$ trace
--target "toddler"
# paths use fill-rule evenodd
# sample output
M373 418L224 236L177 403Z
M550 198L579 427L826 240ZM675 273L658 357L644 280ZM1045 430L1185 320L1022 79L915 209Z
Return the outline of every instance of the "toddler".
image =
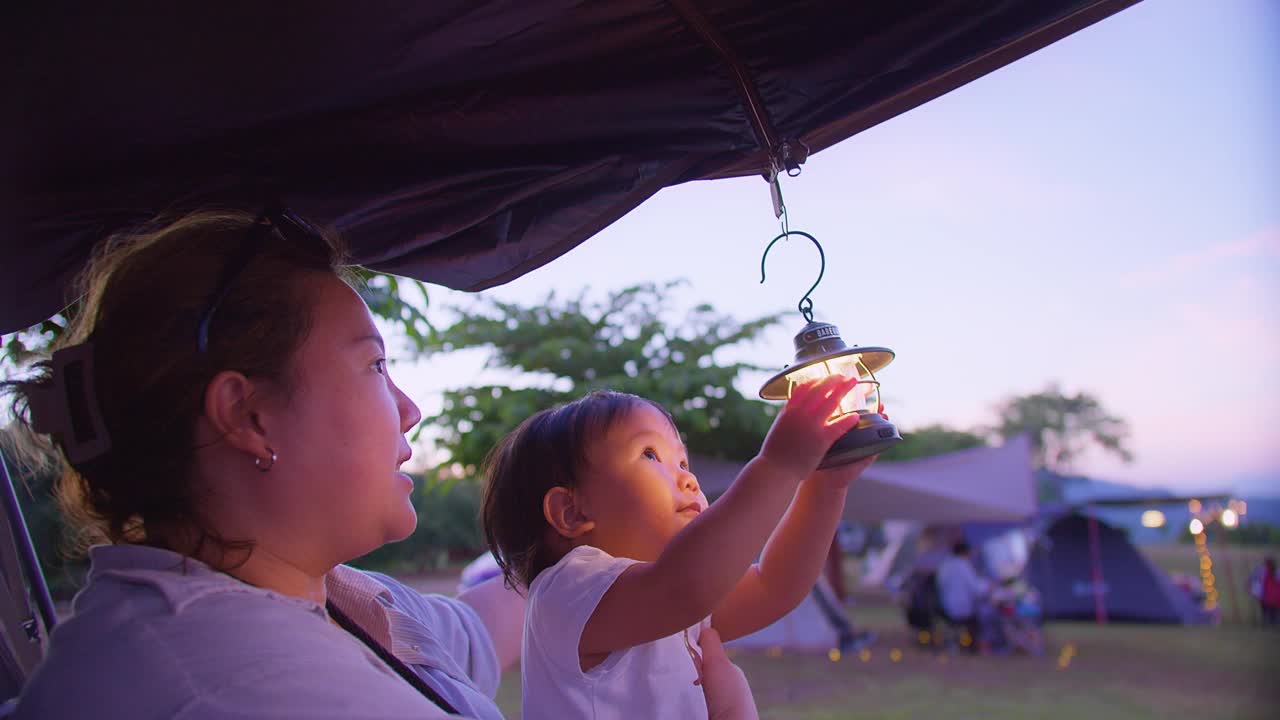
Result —
M633 395L602 390L528 418L493 450L487 463L482 513L485 536L510 585L524 590L528 598L522 650L523 716L526 720L577 718L707 718L707 706L700 686L699 636L705 618L725 642L766 627L799 604L817 579L843 508L846 488L875 458L825 471L815 469L832 442L859 422L857 412L831 421L831 415L857 379L834 376L797 387L775 420L760 451L712 508L700 489L672 417L657 404Z

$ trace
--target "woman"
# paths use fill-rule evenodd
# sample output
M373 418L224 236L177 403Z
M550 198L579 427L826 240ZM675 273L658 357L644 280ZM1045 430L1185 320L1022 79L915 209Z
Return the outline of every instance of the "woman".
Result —
M20 422L34 440L48 434L66 462L57 493L64 512L93 546L88 584L75 600L73 616L54 630L46 660L28 683L17 708L18 718L422 718L455 714L490 719L502 717L492 699L503 667L518 658L522 611L520 599L492 581L454 599L419 594L385 576L358 571L341 564L413 532L412 481L399 470L412 454L403 434L420 422L420 411L388 377L384 344L367 308L343 276L341 247L291 214L203 211L110 240L83 277L83 309L37 377L7 384ZM715 646L707 657L721 712L725 718L752 715L744 680Z

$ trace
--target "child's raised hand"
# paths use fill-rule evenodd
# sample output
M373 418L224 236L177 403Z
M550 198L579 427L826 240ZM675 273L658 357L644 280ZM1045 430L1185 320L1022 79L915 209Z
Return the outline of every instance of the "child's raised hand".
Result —
M857 478L878 459L878 454L848 464L814 471L810 478L833 488L847 488L850 483ZM878 407L878 414L888 421L888 416L882 403Z
M764 442L760 455L771 463L796 474L797 478L803 478L812 473L834 441L858 424L860 417L858 413L851 413L834 420L830 419L842 400L858 382L855 376L831 375L815 382L798 385L793 388L790 398L775 420Z

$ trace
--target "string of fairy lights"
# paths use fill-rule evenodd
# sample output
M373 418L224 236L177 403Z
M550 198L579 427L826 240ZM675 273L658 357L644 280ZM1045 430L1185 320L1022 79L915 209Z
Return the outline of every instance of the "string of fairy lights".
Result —
M1247 513L1247 506L1244 500L1232 500L1224 507L1217 503L1207 506L1199 500L1194 499L1188 502L1188 509L1192 516L1188 529L1194 540L1199 563L1199 572L1204 596L1204 609L1211 611L1217 609L1219 602L1219 596L1216 579L1213 570L1213 559L1208 547L1207 534L1209 525L1217 521L1224 529L1235 529L1239 524L1240 518Z
M1208 549L1203 524L1199 524L1199 529L1197 533L1195 525L1199 520L1194 520L1192 529L1199 561L1199 568L1202 587L1205 594L1204 606L1205 610L1213 610L1217 608L1218 596L1214 575L1212 569L1212 559Z

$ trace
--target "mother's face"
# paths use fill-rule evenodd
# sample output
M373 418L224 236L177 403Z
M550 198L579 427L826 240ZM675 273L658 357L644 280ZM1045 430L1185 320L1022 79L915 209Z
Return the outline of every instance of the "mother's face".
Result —
M311 329L293 362L293 390L272 414L276 420L267 433L279 458L272 470L262 476L262 496L273 518L280 518L272 533L286 542L310 545L301 553L332 562L344 562L411 534L418 518L411 502L412 480L398 469L412 454L404 435L422 419L418 407L389 379L383 341L363 300L349 287L334 276L318 276L305 281L313 300Z

